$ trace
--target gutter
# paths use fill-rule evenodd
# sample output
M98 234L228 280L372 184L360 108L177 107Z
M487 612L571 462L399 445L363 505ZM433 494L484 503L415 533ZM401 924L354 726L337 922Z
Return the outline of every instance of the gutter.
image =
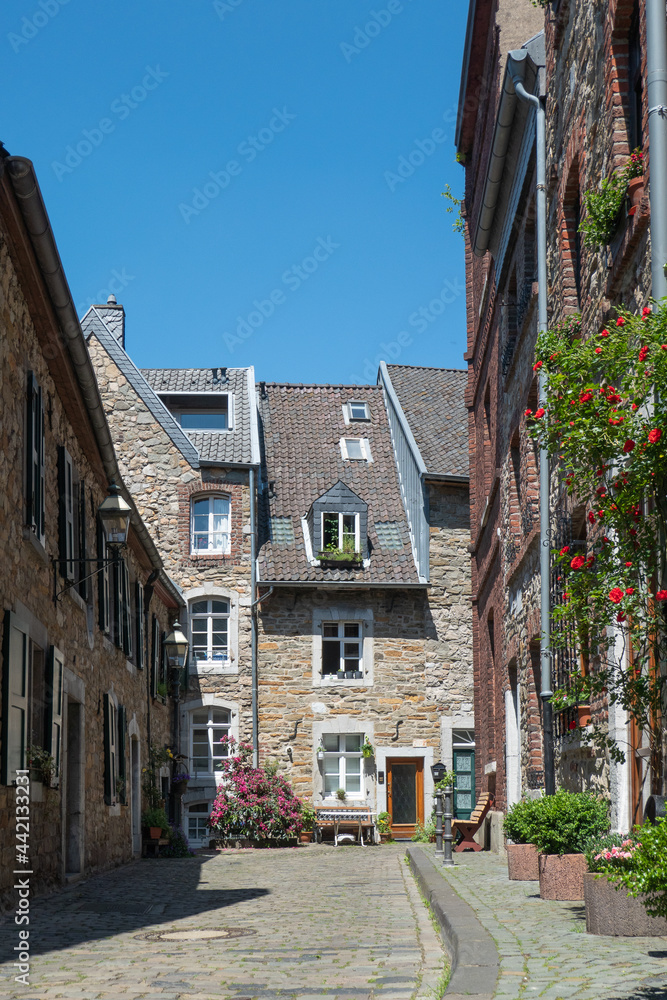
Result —
M650 210L652 295L655 300L667 296L667 70L667 27L664 0L646 0L647 78L650 172Z
M160 572L162 584L179 606L184 604L182 594L165 573L162 561L150 536L123 481L118 465L98 386L48 216L37 180L32 162L26 158L10 156L3 161L9 178L41 272L45 282L90 419L95 438L109 483L114 480L120 485L122 495L132 508L131 522L154 568Z
M256 594L257 586L257 551L256 478L256 469L252 466L249 471L251 543L251 650L251 675L252 729L253 767L257 768L259 764L259 733L258 710L258 627ZM251 407L256 405L254 392L250 398Z

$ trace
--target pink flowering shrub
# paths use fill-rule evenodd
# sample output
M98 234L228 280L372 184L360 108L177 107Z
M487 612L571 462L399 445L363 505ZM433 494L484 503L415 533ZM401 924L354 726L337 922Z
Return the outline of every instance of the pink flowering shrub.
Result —
M595 873L613 874L619 872L632 870L634 857L641 844L637 837L631 834L620 834L616 833L591 838L586 846L585 852L589 870Z
M222 838L240 837L252 840L284 840L296 837L303 827L302 804L284 778L268 769L252 767L252 745L236 742L233 737L224 737L221 742L228 745L230 755L221 762L221 781L208 822L212 833Z

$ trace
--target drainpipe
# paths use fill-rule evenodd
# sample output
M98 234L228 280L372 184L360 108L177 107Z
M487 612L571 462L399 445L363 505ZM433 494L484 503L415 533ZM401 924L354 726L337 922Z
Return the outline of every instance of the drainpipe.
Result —
M256 590L256 550L257 536L256 513L256 470L253 466L249 470L251 546L251 642L252 686L252 731L253 765L256 769L259 765L258 696L258 632Z
M541 447L539 463L540 495L540 589L541 611L541 690L543 726L545 794L552 795L555 791L555 779L553 745L553 713L550 699L553 693L551 688L550 611L550 509L549 501L550 481L548 452ZM510 53L508 64L517 98L534 106L536 126L537 206L538 318L538 329L540 333L547 329L547 252L546 229L546 134L545 111L542 100L526 91L517 68ZM546 406L545 377L539 374L539 406Z
M647 72L647 85L650 167L650 208L652 296L657 300L667 296L667 277L665 270L667 263L667 25L664 0L646 0Z

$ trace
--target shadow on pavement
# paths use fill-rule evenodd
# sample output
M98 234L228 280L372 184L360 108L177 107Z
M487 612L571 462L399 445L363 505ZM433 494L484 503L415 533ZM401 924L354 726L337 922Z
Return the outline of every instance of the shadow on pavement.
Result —
M608 1000L667 1000L667 981L653 985L646 985L641 987L630 995L625 994L621 997L609 997Z
M208 890L204 866L214 857L198 856L193 858L142 860L96 875L48 895L31 901L30 918L30 953L35 955L72 947L121 933L140 932L147 928L159 933L159 927L186 918L206 915L215 910L228 910L217 922L203 921L208 928L242 924L244 918L232 915L234 906L270 893L270 889L258 887ZM0 920L0 962L13 961L13 946L17 943L19 927L14 925L14 914L10 912Z

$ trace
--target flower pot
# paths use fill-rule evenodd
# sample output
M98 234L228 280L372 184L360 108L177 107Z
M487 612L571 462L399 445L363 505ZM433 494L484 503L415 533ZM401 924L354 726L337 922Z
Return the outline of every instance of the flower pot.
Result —
M584 854L549 855L545 854L539 854L539 873L540 893L541 899L559 900L563 901L572 900L583 900L584 896L583 877L588 868Z
M644 194L644 178L641 176L631 179L628 183L627 194L630 202L630 206L628 210L628 215L635 215Z
M185 792L188 783L187 780L182 780L178 781L172 782L172 790L175 795L181 795Z
M539 880L538 849L534 844L507 844L508 876L510 880Z
M622 936L667 936L667 919L649 916L641 902L641 897L627 897L625 887L621 886L617 891L614 884L604 875L584 873L584 891L587 932L597 935Z
M149 839L153 840L157 840L161 839L162 833L162 828L158 827L149 827L148 831L149 835Z
M308 844L312 842L312 831L307 831L303 830L299 835L299 839L300 843L304 844Z

